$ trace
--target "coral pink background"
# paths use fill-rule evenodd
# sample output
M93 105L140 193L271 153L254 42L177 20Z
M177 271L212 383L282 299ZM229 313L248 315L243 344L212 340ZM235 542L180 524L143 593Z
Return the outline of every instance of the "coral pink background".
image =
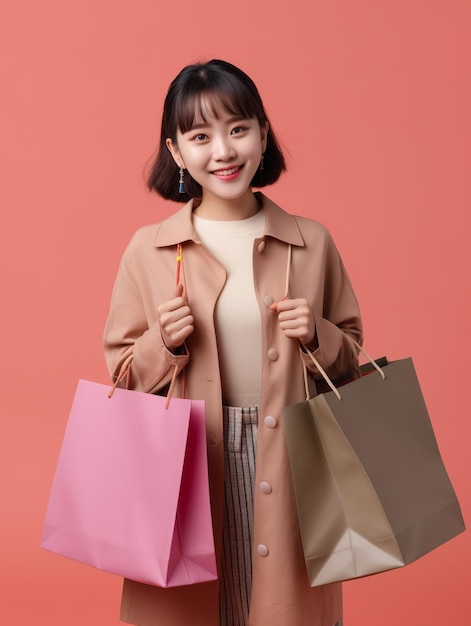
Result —
M0 6L0 186L2 386L0 435L1 525L0 587L2 623L18 626L117 626L121 580L40 550L39 543L43 519L61 440L78 377L108 381L101 350L101 336L119 258L132 232L140 225L158 220L176 208L145 192L142 170L156 147L163 98L169 82L183 65L196 60L220 57L239 65L255 79L288 156L289 172L268 194L285 208L320 220L329 227L341 251L360 300L366 331L366 346L372 354L414 358L441 450L468 521L470 517L471 438L469 389L471 141L470 111L471 5L468 0L243 0L227 4L210 0L167 2L152 0L16 0ZM345 626L441 626L468 622L470 539L465 533L408 568L345 584Z

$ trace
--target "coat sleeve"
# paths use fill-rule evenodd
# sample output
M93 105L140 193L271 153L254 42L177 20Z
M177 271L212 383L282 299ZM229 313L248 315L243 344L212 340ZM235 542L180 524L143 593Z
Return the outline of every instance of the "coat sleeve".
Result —
M150 295L152 290L149 284L149 271L142 253L142 241L138 231L132 239L121 260L111 299L110 308L104 332L104 341L105 359L111 375L115 381L124 362L131 358L130 387L136 390L153 393L165 389L169 384L174 374L178 375L188 362L189 354L174 354L167 349L162 339L155 306L152 305Z
M314 308L315 328L315 338L309 346L304 346L301 355L304 362L317 380L322 377L309 356L307 349L311 350L316 359L332 380L355 377L359 376L358 351L354 341L361 345L363 340L363 332L360 312L358 304L352 285L337 249L329 233L325 231L322 290Z

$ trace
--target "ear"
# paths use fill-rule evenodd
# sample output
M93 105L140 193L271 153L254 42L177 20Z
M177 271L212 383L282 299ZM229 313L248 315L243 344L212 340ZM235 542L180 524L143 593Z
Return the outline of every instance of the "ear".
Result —
M171 138L167 138L165 143L173 158L179 168L184 168L185 170L185 165L183 160L180 154L177 144L174 144Z
M266 122L265 123L261 128L261 135L262 149L262 153L265 153L267 145L267 137L269 129L269 124L270 123Z

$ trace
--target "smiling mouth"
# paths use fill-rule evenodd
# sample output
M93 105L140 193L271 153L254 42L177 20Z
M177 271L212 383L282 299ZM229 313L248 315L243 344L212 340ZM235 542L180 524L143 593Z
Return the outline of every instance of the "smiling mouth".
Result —
M230 176L236 173L240 170L242 166L233 166L235 167L225 169L217 170L211 172L215 175L220 176Z

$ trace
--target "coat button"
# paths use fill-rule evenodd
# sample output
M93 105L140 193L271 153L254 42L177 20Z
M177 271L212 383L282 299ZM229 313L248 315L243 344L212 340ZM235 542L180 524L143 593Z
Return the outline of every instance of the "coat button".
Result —
M263 544L259 544L257 547L257 551L260 556L264 557L268 555L269 551L266 545Z
M279 355L278 351L274 348L270 348L267 353L268 359L272 361L276 361L279 357Z
M264 298L264 303L267 308L271 306L272 303L273 305L274 300L272 296L266 295Z
M265 494L269 494L272 492L272 488L270 484L267 482L262 481L259 485L261 491Z
M266 243L265 240L262 240L258 245L258 252L261 253L264 251Z
M266 416L264 419L264 424L266 428L274 429L277 425L277 420L272 416Z

